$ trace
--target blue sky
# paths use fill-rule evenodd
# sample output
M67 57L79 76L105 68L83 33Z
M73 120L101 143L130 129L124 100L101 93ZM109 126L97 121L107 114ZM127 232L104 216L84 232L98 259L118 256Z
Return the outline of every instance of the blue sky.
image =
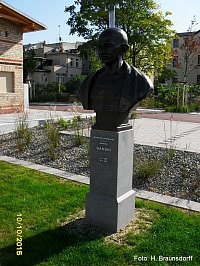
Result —
M69 35L69 27L65 24L68 18L66 13L64 13L65 6L71 5L75 1L71 0L11 0L4 0L6 2L14 7L44 24L48 27L48 30L39 32L28 33L24 34L24 44L37 42L46 40L48 42L58 42L58 37L59 29L58 25L60 25L60 30L63 41L75 42L76 40L79 41L84 40L74 35ZM196 27L196 30L200 29L200 0L155 0L160 5L163 12L170 11L174 14L169 17L172 21L174 25L173 27L176 31L181 32L187 31L187 29L193 16L196 15L197 21L199 23Z

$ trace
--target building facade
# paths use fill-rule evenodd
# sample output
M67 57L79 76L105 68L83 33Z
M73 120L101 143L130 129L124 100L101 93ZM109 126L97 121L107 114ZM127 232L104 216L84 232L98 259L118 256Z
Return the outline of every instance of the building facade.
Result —
M7 113L18 112L23 110L24 101L23 80L23 32L30 32L38 30L42 30L46 28L45 26L34 20L29 18L29 17L6 3L0 0L0 113Z
M24 51L26 52L30 50L33 50L35 54L36 68L32 76L31 81L33 88L40 86L45 86L51 83L65 83L72 77L76 75L80 75L86 72L84 69L85 63L84 65L84 60L80 55L78 48L82 43L78 42L74 43L64 42L48 44L45 42L41 43L24 45Z
M177 37L172 40L172 56L171 63L168 67L169 69L174 71L175 75L173 79L172 79L166 82L169 83L176 83L178 82L192 84L200 84L200 31L196 31L196 32L177 33Z

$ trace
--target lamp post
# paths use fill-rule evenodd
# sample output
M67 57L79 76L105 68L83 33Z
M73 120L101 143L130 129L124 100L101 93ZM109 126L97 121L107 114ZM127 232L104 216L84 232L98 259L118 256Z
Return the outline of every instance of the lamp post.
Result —
M109 6L109 28L115 27L115 7L116 6L113 5Z

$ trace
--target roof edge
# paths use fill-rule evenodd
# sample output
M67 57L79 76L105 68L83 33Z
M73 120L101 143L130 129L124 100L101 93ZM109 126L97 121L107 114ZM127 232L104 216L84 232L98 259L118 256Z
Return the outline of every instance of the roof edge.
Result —
M19 10L5 2L1 0L0 0L0 4L1 4L7 7L17 13L18 13L23 16L27 18L33 22L33 23L37 24L45 29L47 29L47 26L40 22L28 15Z

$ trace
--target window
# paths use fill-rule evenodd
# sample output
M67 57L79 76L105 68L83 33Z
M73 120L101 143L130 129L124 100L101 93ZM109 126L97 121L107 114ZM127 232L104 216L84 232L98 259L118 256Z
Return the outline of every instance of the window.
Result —
M200 65L200 55L198 55L198 63L196 64Z
M0 71L0 93L13 93L14 91L13 87L14 79L14 73L12 72L6 72Z
M79 67L78 59L76 59L76 67Z
M178 65L178 56L175 56L173 59L173 67L177 67Z
M61 74L61 77L60 82L64 83L65 81L66 74L65 76L65 74Z
M5 37L8 37L9 33L8 31L5 31Z
M71 58L70 65L72 68L73 66L73 58Z
M200 75L197 75L197 84L200 85Z
M175 39L173 39L173 48L175 48L179 47L179 39L177 38Z
M56 73L56 83L64 83L65 82L66 74L64 74Z
M56 73L56 83L59 83L60 81L60 74Z

